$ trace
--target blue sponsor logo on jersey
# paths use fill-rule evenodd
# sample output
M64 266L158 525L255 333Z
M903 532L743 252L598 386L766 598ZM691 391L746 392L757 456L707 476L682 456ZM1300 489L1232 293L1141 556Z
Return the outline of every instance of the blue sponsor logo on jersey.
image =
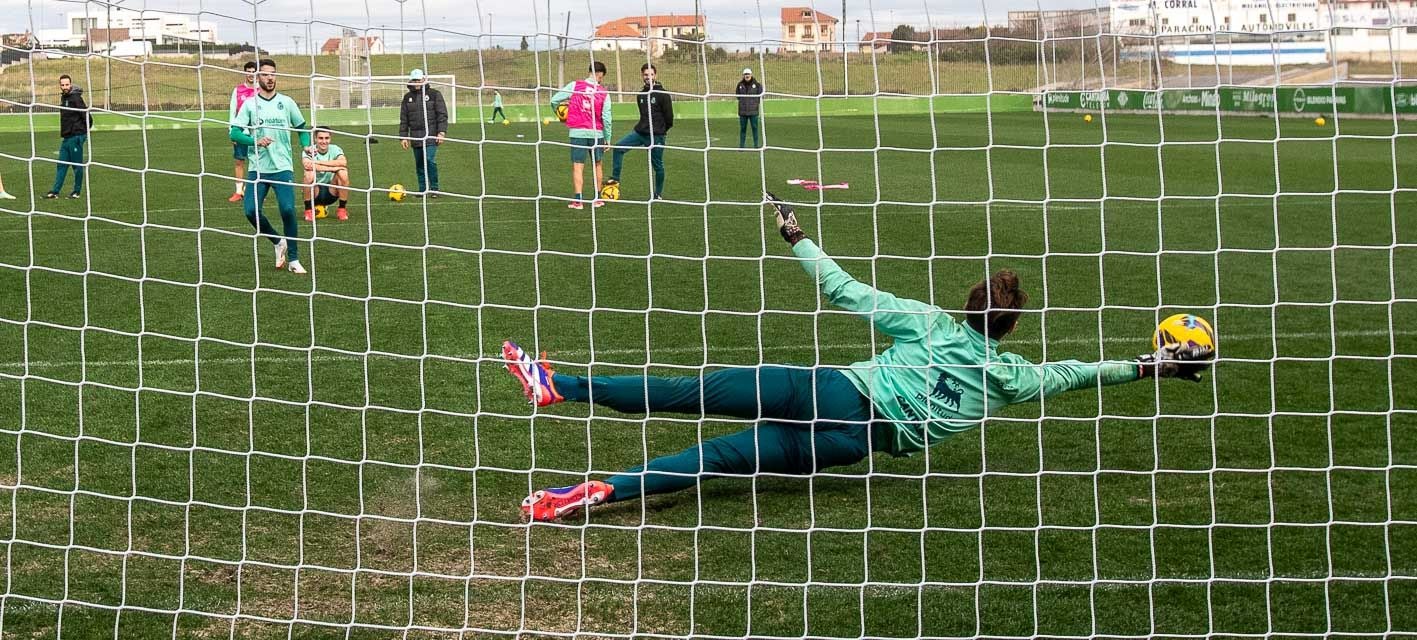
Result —
M940 401L947 407L954 411L959 410L964 388L947 373L941 373L930 395L933 399Z
M922 420L921 417L904 397L897 395L895 399L902 414L910 421L918 422Z

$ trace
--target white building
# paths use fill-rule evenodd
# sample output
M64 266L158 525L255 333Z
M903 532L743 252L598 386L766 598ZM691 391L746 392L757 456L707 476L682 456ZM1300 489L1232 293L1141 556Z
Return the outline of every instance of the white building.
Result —
M625 17L597 25L590 48L597 51L649 51L652 57L662 56L667 50L676 48L684 41L706 36L704 15L657 15Z
M809 7L794 6L782 8L780 12L781 31L779 52L797 52L830 51L840 48L840 44L833 44L837 39L837 30L839 19Z
M218 41L216 22L195 19L191 16L150 11L139 11L116 8L109 10L105 8L85 11L71 11L66 14L66 27L59 29L40 29L36 35L41 47L85 47L93 29L101 33L94 38L96 48L103 48L108 39L101 36L103 31L111 29L116 31L126 29L130 40L147 42L155 46L201 42L214 43ZM120 40L116 35L112 39L116 45Z
M1318 0L1120 0L1111 3L1113 30L1118 33L1162 36L1155 44L1163 56L1182 64L1257 66L1279 64L1319 64L1327 61L1329 48ZM1151 41L1131 41L1130 46L1152 47Z
M85 45L83 33L76 35L69 30L69 27L52 29L39 29L34 32L35 40L40 48L54 48L81 47Z
M356 55L364 56L373 55L383 55L387 52L382 38L375 36L345 36L343 37L329 38L322 45L320 51L321 55L338 55L344 52L352 52Z
M1134 49L1156 46L1163 56L1182 64L1261 66L1280 64L1323 64L1332 59L1386 59L1391 54L1417 59L1417 9L1412 1L1384 0L1113 0L1110 5L1113 33L1161 37L1153 44L1150 38L1133 40L1126 45Z
M1330 28L1331 45L1338 60L1390 60L1393 56L1405 60L1417 60L1417 3L1379 0L1366 2L1325 2L1321 4Z

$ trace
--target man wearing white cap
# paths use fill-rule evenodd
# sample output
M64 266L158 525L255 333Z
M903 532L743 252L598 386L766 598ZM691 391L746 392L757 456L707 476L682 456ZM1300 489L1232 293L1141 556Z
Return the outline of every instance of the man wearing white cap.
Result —
M403 149L412 148L419 191L413 195L420 198L424 192L435 199L439 194L439 178L436 156L438 146L444 141L448 126L448 110L440 92L427 86L424 71L415 68L410 74L407 92L401 105L399 129Z
M759 147L759 118L762 95L764 91L764 86L755 79L751 68L743 68L742 79L738 84L735 92L738 97L738 110L740 121L740 139L739 148L744 148L747 129L751 125L753 136L753 147Z

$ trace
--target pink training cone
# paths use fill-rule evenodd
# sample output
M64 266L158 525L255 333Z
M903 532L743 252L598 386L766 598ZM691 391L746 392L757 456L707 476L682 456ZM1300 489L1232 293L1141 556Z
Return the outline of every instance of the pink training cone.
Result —
M815 180L795 178L786 181L787 184L801 186L805 189L815 191L833 189L849 189L849 183L843 182L832 184L823 184Z

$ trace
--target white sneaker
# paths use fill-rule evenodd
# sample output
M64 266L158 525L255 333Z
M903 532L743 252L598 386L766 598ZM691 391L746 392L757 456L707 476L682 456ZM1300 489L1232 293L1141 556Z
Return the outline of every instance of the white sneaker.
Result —
M4 191L0 191L0 200L15 200L16 197Z
M288 247L286 239L283 239L274 246L275 252L275 267L277 270L285 268L287 264L287 255Z
M298 260L294 260L289 262L287 269L292 273L300 275L307 274L307 270L302 266Z

